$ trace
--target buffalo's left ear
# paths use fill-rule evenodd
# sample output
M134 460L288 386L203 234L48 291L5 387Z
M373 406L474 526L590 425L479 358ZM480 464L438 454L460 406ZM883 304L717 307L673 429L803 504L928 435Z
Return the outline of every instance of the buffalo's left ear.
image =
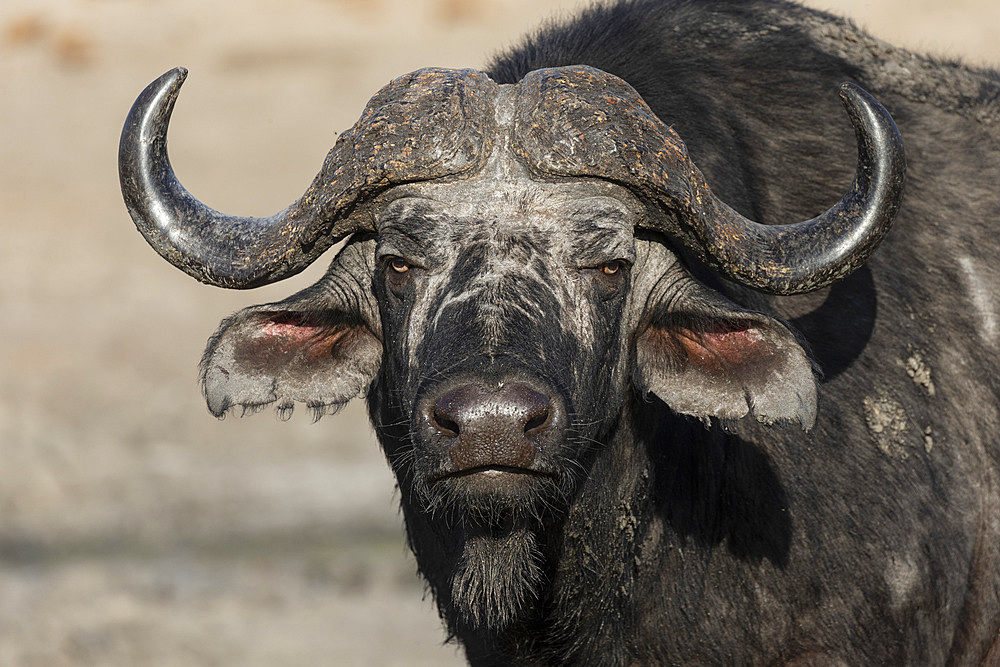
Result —
M312 409L315 418L334 412L353 398L367 391L380 366L382 351L370 282L373 269L374 241L348 245L334 260L329 270L320 282L283 301L244 309L222 322L218 331L209 341L201 363L201 381L209 409L218 418L239 405L244 413L253 412L269 404L276 404L279 416L288 417L297 401Z
M683 295L652 306L636 339L635 381L640 391L654 393L677 412L704 418L736 419L751 414L760 422L798 421L806 430L813 425L816 414L816 385L811 362L793 334L780 322L765 315L743 309L693 280Z

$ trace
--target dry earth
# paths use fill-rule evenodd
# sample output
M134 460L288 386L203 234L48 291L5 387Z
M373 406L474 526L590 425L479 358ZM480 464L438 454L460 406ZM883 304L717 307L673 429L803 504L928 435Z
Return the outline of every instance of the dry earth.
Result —
M459 662L423 592L404 544L391 480L359 404L314 425L301 413L285 424L268 415L218 422L206 414L195 381L195 365L205 340L222 316L240 307L279 297L316 280L322 265L288 282L246 294L203 287L158 259L134 231L118 195L115 159L120 124L135 95L158 74L180 63L192 70L171 130L172 157L188 188L217 208L260 216L280 209L305 189L338 131L350 126L371 94L392 77L423 65L472 66L546 17L584 3L567 0L3 0L0 14L0 665L435 665ZM1000 4L993 0L872 0L813 3L853 17L886 40L985 63L1000 63Z

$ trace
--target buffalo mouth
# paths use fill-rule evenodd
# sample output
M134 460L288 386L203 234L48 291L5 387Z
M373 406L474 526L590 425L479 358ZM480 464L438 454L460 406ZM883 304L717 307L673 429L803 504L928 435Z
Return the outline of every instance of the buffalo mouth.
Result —
M539 505L546 506L556 503L561 496L559 478L554 472L508 465L488 463L459 469L440 470L427 476L427 489L433 499L432 506L441 503L452 506L474 523L480 521L495 528L497 523L504 524L514 517L535 514Z
M435 476L432 480L432 484L449 479L459 479L479 475L492 478L515 475L522 476L548 478L554 478L553 474L541 471L528 469L515 466L486 464L446 473Z
M543 485L556 482L556 475L549 472L515 466L498 464L483 464L431 475L429 481L431 487L445 488L471 495L516 494L525 490Z

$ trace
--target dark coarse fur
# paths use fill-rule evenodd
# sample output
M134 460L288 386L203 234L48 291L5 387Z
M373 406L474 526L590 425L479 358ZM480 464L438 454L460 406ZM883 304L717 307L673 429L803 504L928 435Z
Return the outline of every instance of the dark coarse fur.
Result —
M866 268L836 286L805 297L767 298L726 288L736 301L791 319L823 371L817 423L809 433L740 422L725 430L675 416L658 400L628 400L610 445L598 453L558 535L547 544L546 590L532 617L499 637L482 631L458 636L475 664L771 664L799 660L806 664L969 664L999 659L1000 581L998 485L997 338L989 317L996 307L998 252L993 226L1000 217L1000 75L918 56L874 40L846 21L785 2L639 0L592 8L570 23L550 26L490 63L487 73L506 84L539 67L588 64L621 77L633 85L662 120L675 128L716 192L747 217L771 223L809 218L832 204L850 181L855 151L851 131L836 100L836 86L850 79L873 93L893 113L907 146L909 169L906 198L894 232ZM429 548L413 523L410 538L419 555ZM976 290L986 290L991 305L976 304Z
M874 40L846 21L779 0L634 0L592 8L570 23L551 25L492 62L486 72L499 83L514 83L537 68L587 64L622 78L678 133L715 193L745 216L770 224L810 219L838 201L852 180L856 140L836 96L841 82L854 81L879 99L897 120L909 160L906 194L893 231L865 267L832 286L804 296L771 297L723 281L656 233L632 231L639 200L601 179L532 180L500 157L484 177L414 185L381 209L376 234L352 239L319 284L280 303L250 308L224 322L202 361L203 383L212 411L304 402L322 415L367 389L372 422L399 483L408 538L451 635L476 665L941 665L1000 664L1000 411L1000 249L994 228L1000 212L1000 74L918 56ZM544 397L547 418L565 425L538 431L536 446L525 446L530 429L481 438L463 454L457 428L442 427L437 405L447 396L515 390Z

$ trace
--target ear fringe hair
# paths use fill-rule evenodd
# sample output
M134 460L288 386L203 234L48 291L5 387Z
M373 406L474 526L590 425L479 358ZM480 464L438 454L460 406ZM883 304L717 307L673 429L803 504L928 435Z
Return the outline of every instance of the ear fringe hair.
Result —
M310 410L313 424L317 422L323 417L329 415L331 416L336 414L347 405L348 401L329 403L329 404L309 402L306 407Z
M306 406L310 414L312 422L315 423L325 416L335 415L345 407L350 400L330 403L308 402ZM226 406L220 414L216 415L219 420L223 420L230 414L235 413L239 408L239 417L241 418L255 415L261 412L274 401L273 400L260 403L237 404ZM291 401L284 401L275 406L275 416L282 421L289 421L292 417L295 410L295 403Z

